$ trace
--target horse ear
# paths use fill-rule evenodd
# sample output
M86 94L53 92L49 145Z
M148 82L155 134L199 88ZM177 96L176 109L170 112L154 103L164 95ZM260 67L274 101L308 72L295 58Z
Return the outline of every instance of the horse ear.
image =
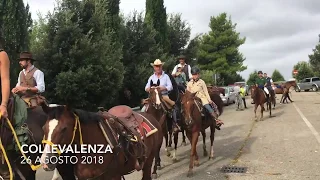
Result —
M151 79L150 81L150 87L154 86L153 85L153 81Z
M47 114L49 113L51 109L48 105L47 103L41 103L41 106L44 112Z
M157 85L158 87L160 84L160 80L158 78Z

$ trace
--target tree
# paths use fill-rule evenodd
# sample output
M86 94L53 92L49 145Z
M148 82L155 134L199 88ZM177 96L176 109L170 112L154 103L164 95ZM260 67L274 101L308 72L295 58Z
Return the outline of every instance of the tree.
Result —
M304 61L302 61L298 62L295 66L294 64L294 70L298 70L298 74L296 75L292 74L294 75L292 76L298 80L302 80L302 79L314 76L314 72L313 72L311 67L309 63Z
M187 63L191 65L192 66L196 64L197 64L197 54L200 42L200 35L195 36L193 39L191 39L185 51L185 53L184 53L187 58Z
M318 76L320 76L320 42L313 50L313 54L310 54L309 57L309 61L312 69L314 73Z
M201 66L202 69L213 70L220 75L221 78L223 78L229 74L233 74L239 72L244 71L247 67L243 65L245 59L239 51L239 46L245 43L245 38L240 38L240 33L236 32L236 24L232 24L231 18L227 19L227 13L222 13L216 17L212 16L210 19L210 23L209 26L211 30L208 34L203 35L201 38L198 55L198 62Z
M31 15L29 11L29 5L25 6L23 0L8 0L6 1L1 1L0 6L0 31L4 40L4 48L8 55L11 61L10 76L11 82L11 86L15 86L17 82L18 75L21 68L16 60L22 50L23 51L29 50L29 28L31 27L32 23Z
M123 85L123 90L128 89L131 93L131 99L122 98L121 104L126 104L130 106L135 106L139 105L141 99L147 95L144 89L146 83L149 77L152 73L152 68L150 65L150 60L154 60L161 56L161 52L156 42L154 37L156 32L145 23L142 14L135 11L132 15L124 19L123 25L123 30L121 38L123 42L123 57L122 61L125 66L125 72L124 77L131 77L129 78L124 78ZM121 97L126 97L122 95Z
M214 72L209 70L203 70L205 71L201 71L201 78L207 85L211 85L214 84L214 79L213 75L214 77Z
M181 54L188 42L190 38L191 29L187 22L182 20L181 18L181 14L171 14L168 20L169 36L170 43L171 45L170 52L168 52L172 55L177 56Z
M285 81L285 80L282 74L276 69L275 68L274 72L273 72L271 77L274 82L281 81Z
M257 70L254 70L254 72L250 73L247 81L247 85L252 86L250 85L255 85L256 79L259 77L258 74Z
M145 19L147 24L151 27L155 29L157 33L155 37L156 41L161 47L164 51L165 52L169 52L170 45L169 36L169 31L167 22L167 18L166 9L164 6L164 0L146 0L146 8Z
M122 57L122 49L118 47L119 43L114 41L113 34L108 34L109 30L105 22L105 14L99 13L99 6L95 6L94 1L63 0L61 4L55 8L55 13L48 15L47 23L40 26L41 31L45 32L45 36L35 42L33 47L37 47L35 55L39 62L41 69L45 72L46 88L46 98L52 102L68 104L76 108L80 108L95 111L97 106L102 106L109 107L116 104L118 96L118 92L122 85L124 72L122 63L119 61Z

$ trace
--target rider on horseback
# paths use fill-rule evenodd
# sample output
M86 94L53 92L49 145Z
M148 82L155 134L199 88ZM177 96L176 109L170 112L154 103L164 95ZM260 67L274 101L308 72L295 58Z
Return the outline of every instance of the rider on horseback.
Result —
M171 109L172 109L172 114L174 122L174 131L176 132L181 130L181 129L178 124L177 118L177 114L179 110L178 106L176 106L174 101L170 99L168 95L171 90L173 90L172 82L171 82L170 78L162 69L163 64L160 59L156 59L153 64L152 62L151 64L154 69L154 74L150 76L147 83L145 87L145 91L148 92L150 91L150 82L157 82L159 79L160 83L160 86L159 84L162 93L162 97L164 101L170 105L172 107L167 107Z
M20 66L24 69L19 73L18 81L16 87L12 89L12 93L17 94L19 94L22 98L29 106L30 107L34 107L38 105L37 100L35 97L36 95L44 92L45 90L44 73L34 66L33 63L35 60L30 52L22 52L20 55L19 62Z
M258 71L258 75L259 77L257 78L255 83L257 87L263 90L264 90L264 91L268 96L269 94L269 92L267 88L266 89L267 83L267 81L265 77L263 77L263 75L262 71ZM254 104L254 101L252 101L252 104Z
M208 91L207 87L205 83L201 78L200 80L200 69L196 67L194 67L191 69L192 79L188 82L187 86L187 90L191 92L192 93L196 93L196 97L198 97L201 101L202 105L205 107L216 122L217 126L219 127L223 124L225 124L220 120L218 119L218 115L214 110L212 105L213 103L209 94Z
M264 73L264 78L266 79L267 83L266 87L269 91L269 92L273 91L272 85L273 86L274 85L273 81L271 77L268 77L267 73Z

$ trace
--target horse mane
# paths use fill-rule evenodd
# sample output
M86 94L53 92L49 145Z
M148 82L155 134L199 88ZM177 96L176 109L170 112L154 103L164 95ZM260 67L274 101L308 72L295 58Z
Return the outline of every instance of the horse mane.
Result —
M98 122L104 118L95 112L91 112L79 109L70 109L65 112L71 113L70 114L73 118L74 116L73 112L74 113L78 116L81 123L85 123L86 124L96 122ZM50 119L54 119L59 120L65 111L66 108L65 106L57 106L55 107L50 107L50 111L47 113L49 118Z

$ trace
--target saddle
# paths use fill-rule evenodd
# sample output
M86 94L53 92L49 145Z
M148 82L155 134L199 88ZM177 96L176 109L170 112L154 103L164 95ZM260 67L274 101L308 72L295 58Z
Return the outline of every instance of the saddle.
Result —
M120 124L122 124L127 131L130 131L128 133L133 135L134 137L130 138L130 142L134 142L134 147L135 155L138 161L138 165L136 165L136 169L139 170L143 168L143 163L146 157L146 153L147 151L146 147L144 143L144 139L152 134L158 130L144 117L138 113L133 111L130 107L124 105L120 105L112 108L108 111L108 113L118 118Z

